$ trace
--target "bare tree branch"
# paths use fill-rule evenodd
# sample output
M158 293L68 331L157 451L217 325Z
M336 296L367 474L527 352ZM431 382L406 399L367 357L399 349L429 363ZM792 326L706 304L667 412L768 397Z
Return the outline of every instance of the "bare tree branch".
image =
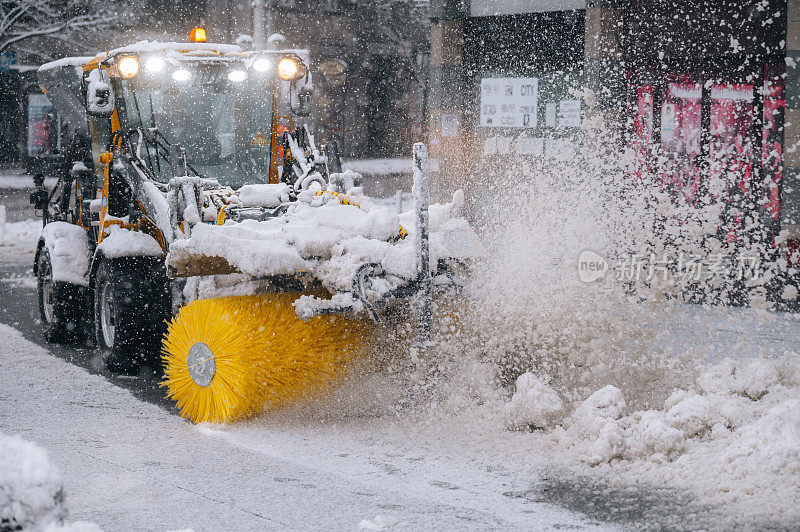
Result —
M65 35L72 35L75 31L90 27L102 28L110 26L117 16L93 5L89 0L0 0L0 52L19 47L19 43L30 40L51 39L63 41ZM48 54L44 52L36 54L41 57ZM73 46L78 43L72 41Z

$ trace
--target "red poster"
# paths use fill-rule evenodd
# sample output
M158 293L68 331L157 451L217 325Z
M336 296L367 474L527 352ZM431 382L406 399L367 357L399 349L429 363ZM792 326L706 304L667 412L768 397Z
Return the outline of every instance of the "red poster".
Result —
M662 103L661 116L661 151L665 161L662 171L661 180L663 184L676 193L677 197L693 203L699 185L700 175L697 159L700 154L701 110L701 85L693 83L670 83Z
M743 219L743 213L748 211L750 207L746 201L750 193L753 173L753 140L750 135L753 122L753 85L737 84L712 85L711 96L711 128L709 190L711 198L727 203L725 221L726 241L731 242L735 241Z
M762 194L763 208L771 219L777 222L780 212L780 205L779 188L782 177L782 134L784 118L785 100L785 87L782 72L772 72L768 70L765 74L765 79L763 87L763 121L762 144L762 165L764 176Z
M654 92L652 86L637 86L636 108L634 118L633 117L635 134L632 140L632 145L635 161L632 173L636 179L640 179L647 174L647 167L649 159L649 155L652 144L653 116L653 96Z

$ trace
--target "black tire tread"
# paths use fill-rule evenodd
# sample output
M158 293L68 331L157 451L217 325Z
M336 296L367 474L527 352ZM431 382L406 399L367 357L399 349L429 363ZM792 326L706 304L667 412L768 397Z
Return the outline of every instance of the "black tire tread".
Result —
M106 360L106 367L114 373L127 374L136 374L143 364L158 366L161 341L166 330L166 321L169 317L170 301L165 271L162 263L156 259L145 257L132 257L105 261L98 268L94 299L95 323L95 334L99 346L104 346L99 318L99 284L107 274L111 279L114 295L115 317L115 335L114 344Z
M79 341L85 338L86 334L88 313L88 300L86 287L60 281L52 282L52 290L54 319L52 323L47 322L44 312L44 306L42 296L42 287L47 270L52 276L52 264L49 253L46 247L40 250L37 267L37 292L40 317L43 333L47 342L54 343L70 343Z

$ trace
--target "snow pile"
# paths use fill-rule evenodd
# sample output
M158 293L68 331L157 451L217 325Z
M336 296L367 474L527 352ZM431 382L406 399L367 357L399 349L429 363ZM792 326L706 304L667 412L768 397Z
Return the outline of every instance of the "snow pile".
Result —
M251 184L242 186L236 193L244 207L255 207L274 208L290 201L289 191L290 192L289 184L284 183L277 184Z
M85 521L64 522L67 512L64 503L64 492L62 476L56 467L50 460L47 452L37 445L18 436L7 436L0 433L0 530L24 530L34 532L101 532L101 528L94 523Z
M373 518L360 521L358 528L364 530L385 530L394 527L399 524L399 520L395 517L383 515L378 515Z
M134 255L137 256L149 256L158 257L163 255L162 248L153 237L141 231L132 231L121 227L117 225L111 225L106 229L107 235L97 247L98 251L108 258L116 258Z
M0 528L13 530L20 529L41 529L55 521L60 521L65 517L66 513L63 503L63 483L60 473L50 461L46 452L35 444L16 436L5 436L0 433Z
M4 216L0 215L0 259L14 261L32 261L36 248L37 243L42 230L42 225L41 221L32 219L16 222L6 222Z
M623 433L619 425L619 421L622 417L626 404L621 391L616 387L608 385L592 394L576 408L572 415L565 421L564 425L570 437L565 443L567 447L572 447L575 452L591 465L595 465L620 457L624 449Z
M563 402L555 391L531 373L524 373L516 379L516 390L510 402L505 405L503 412L507 428L516 429L531 427L540 428L550 427L559 420L564 410Z
M770 511L792 519L800 519L800 509L794 503L800 499L800 356L788 355L782 358L766 359L725 360L703 372L696 380L693 387L675 390L659 409L636 411L626 415L626 405L621 389L607 385L579 403L573 414L544 438L567 456L578 459L592 466L605 465L611 471L648 477L651 482L659 479L674 486L695 491L703 496L703 503L734 503L738 510L753 514Z
M347 202L359 204L343 204L338 197L325 193L292 204L285 215L260 222L247 220L237 223L230 221L221 226L199 224L194 227L191 238L174 242L170 248L168 263L178 268L202 256L221 257L244 274L257 277L306 272L322 282L331 292L347 292L351 290L353 275L363 263L378 263L388 274L407 280L415 278L416 270L413 243L413 212L397 215L386 208L370 204L364 197L348 197ZM466 258L475 254L476 244L470 241L471 231L467 222L458 213L461 195L455 194L452 203L430 205L430 222L431 264L435 267L439 259L453 257ZM401 226L410 234L403 239L399 239Z

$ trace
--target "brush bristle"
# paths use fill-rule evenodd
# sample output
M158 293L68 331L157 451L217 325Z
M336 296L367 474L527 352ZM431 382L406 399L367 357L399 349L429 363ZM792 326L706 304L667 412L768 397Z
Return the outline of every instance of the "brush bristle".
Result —
M305 321L297 319L292 303L300 294L282 293L199 300L183 307L169 325L162 348L165 377L160 385L168 389L168 396L176 401L182 416L194 422L227 422L246 417L270 408L277 408L305 396L315 396L334 383L341 374L347 363L359 350L365 331L364 323L335 316L321 316ZM188 362L189 349L197 342L204 342L213 352L215 367L214 377L208 386L199 386L190 376Z

